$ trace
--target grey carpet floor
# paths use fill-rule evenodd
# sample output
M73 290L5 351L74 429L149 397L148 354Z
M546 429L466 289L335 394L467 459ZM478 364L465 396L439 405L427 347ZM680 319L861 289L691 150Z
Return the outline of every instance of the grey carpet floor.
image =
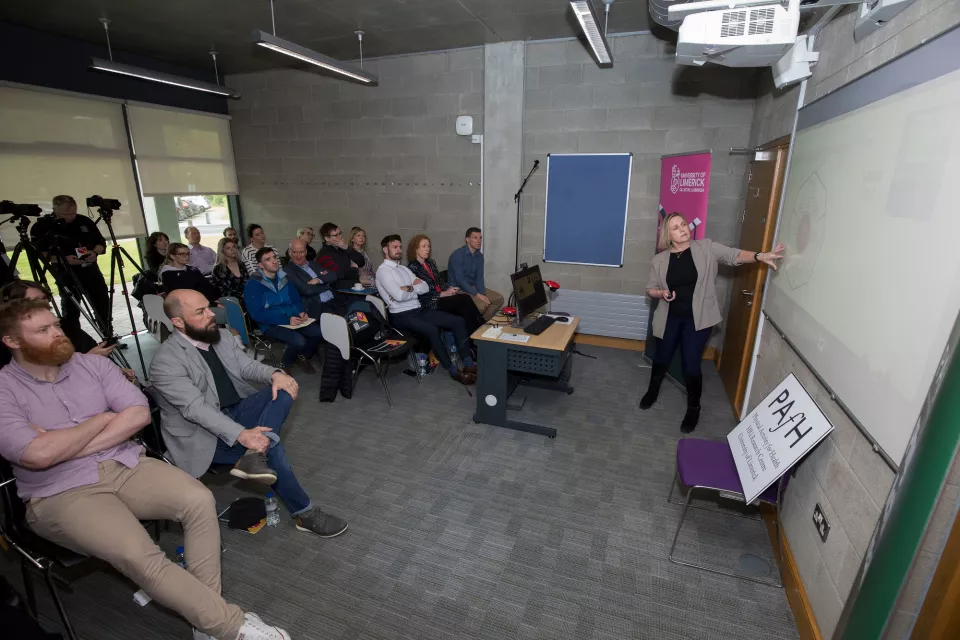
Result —
M556 440L472 423L473 399L444 375L429 376L421 386L394 367L389 376L395 406L390 409L372 372L363 372L353 400L319 405L315 393L320 376L301 376L302 396L284 430L286 449L301 481L316 503L350 521L347 533L326 541L296 530L288 518L256 535L224 530L223 582L225 598L288 630L295 640L536 639L792 639L798 636L783 590L672 564L667 556L681 508L666 501L673 477L675 449L685 400L679 390L666 383L656 407L643 413L635 406L650 374L637 353L583 346L596 360L576 356L573 396L520 388L528 401L518 419L557 427ZM154 603L141 608L132 601L133 586L115 573L96 571L80 578L64 601L83 640L190 638L189 625ZM721 567L737 567L742 554L754 554L773 564L772 552L761 522L695 510L682 530L677 550L681 557ZM707 373L699 437L722 439L735 423L717 375ZM220 505L261 490L223 475L206 478ZM55 612L38 581L44 624L57 628ZM161 546L171 553L181 540L177 526L161 536ZM17 583L17 570L6 560L2 571Z

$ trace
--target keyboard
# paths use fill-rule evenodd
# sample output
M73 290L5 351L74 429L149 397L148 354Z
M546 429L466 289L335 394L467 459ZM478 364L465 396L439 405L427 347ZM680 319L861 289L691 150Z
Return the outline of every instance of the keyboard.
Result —
M528 326L524 328L524 332L533 335L539 335L556 322L556 319L550 316L545 315L541 315Z

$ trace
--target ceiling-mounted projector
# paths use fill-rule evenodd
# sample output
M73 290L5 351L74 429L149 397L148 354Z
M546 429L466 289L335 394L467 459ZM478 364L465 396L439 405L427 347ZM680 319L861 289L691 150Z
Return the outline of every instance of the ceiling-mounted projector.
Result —
M676 59L679 64L700 66L708 62L730 67L757 67L770 66L778 62L795 44L799 27L799 0L791 0L786 8L768 1L736 2L732 9L730 0L716 0L708 2L694 2L670 6L669 17L682 16L676 51Z

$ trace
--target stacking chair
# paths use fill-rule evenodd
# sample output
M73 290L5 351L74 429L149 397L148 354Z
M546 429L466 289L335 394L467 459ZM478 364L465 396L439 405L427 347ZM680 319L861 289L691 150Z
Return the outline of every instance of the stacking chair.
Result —
M415 373L418 384L422 384L424 377L417 360L416 352L416 348L421 339L418 338L412 341L411 347L407 352L408 368ZM389 316L385 302L378 296L368 294L365 298L366 301L371 303L379 311L383 318L389 322Z
M37 619L37 604L30 573L35 572L43 576L55 605L69 640L78 640L73 628L57 588L57 581L70 585L54 569L69 570L92 561L89 557L76 553L49 541L32 532L26 524L26 506L16 493L16 482L10 465L4 460L0 458L0 498L3 502L4 524L0 528L0 534L20 557L23 581L30 613Z
M780 544L779 509L790 473L789 469L780 479L761 494L753 504L765 503L774 507L776 511L775 525L776 541L775 555L779 574L772 580L766 580L674 558L674 552L688 508L692 507L757 520L761 518L748 516L731 509L717 509L690 504L695 492L701 497L707 495L747 505L733 456L727 441L713 441L695 438L684 438L677 443L677 470L668 498L669 503L684 505L669 552L669 560L674 563L692 567L719 574L777 587L783 587L779 572L782 561ZM678 479L688 489L685 501L673 500L673 493Z
M320 320L322 333L325 340L339 349L342 357L350 362L356 354L357 366L353 376L352 385L354 386L361 370L366 363L373 366L383 386L388 403L392 407L392 401L386 379L386 372L391 359L405 356L410 352L412 345L410 340L406 338L399 338L391 339L401 341L400 345L393 345L385 338L363 348L352 345L349 329L345 318L336 314L322 313Z
M172 323L163 310L163 299L160 295L148 294L143 296L142 301L144 310L152 326L150 328L159 342L165 340L168 335L174 331Z
M265 338L259 329L251 328L252 324L248 324L248 317L235 299L231 297L225 297L218 300L226 309L228 326L239 334L244 345L253 347L253 356L255 360L260 350L269 356L272 364L276 366L276 359L271 341Z

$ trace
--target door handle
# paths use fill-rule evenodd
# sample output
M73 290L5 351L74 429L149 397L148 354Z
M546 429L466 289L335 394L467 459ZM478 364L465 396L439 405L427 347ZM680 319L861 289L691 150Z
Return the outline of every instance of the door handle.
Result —
M754 293L747 290L743 290L741 291L742 295L750 297L754 296Z

